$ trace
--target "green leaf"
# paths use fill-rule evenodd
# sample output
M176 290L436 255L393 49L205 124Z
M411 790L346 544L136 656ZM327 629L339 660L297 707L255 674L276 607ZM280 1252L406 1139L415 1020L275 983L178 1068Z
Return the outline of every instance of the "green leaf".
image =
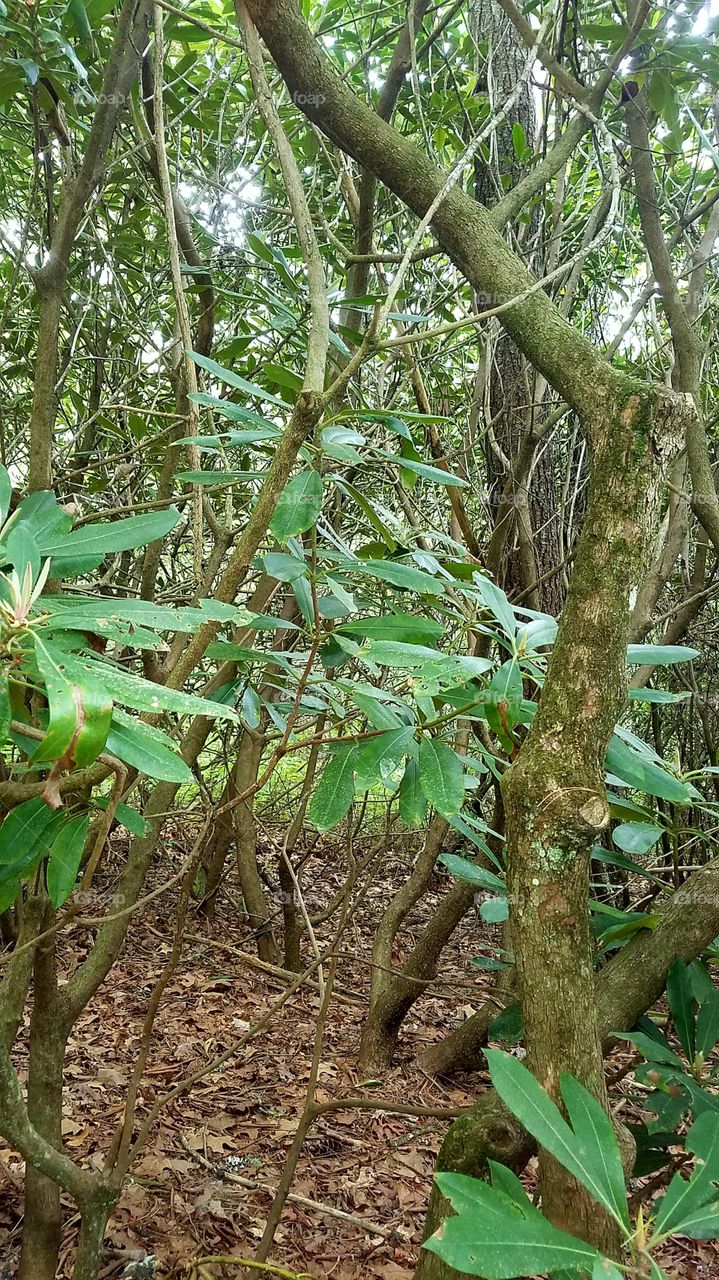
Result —
M506 893L506 883L493 872L472 862L467 859L457 855L448 853L440 853L439 859L447 868L454 877L462 881L493 892Z
M457 813L464 802L464 773L462 764L455 752L446 744L438 740L423 736L419 745L419 771L420 785L428 802L442 815Z
M706 1060L719 1039L719 990L715 990L702 1004L698 1012L696 1023L696 1047Z
M47 730L34 756L36 762L55 760L63 756L70 746L76 733L79 716L79 700L76 695L76 690L64 673L64 656L35 632L33 638L37 667L45 688L48 703L49 719Z
M294 556L285 553L269 552L263 558L263 564L265 572L279 581L286 582L292 582L307 573L307 567L304 561L299 560Z
M662 1038L661 1042L642 1032L614 1032L617 1038L625 1039L632 1043L643 1056L650 1061L671 1065L683 1070L684 1065L681 1059Z
M92 672L80 675L71 676L67 669L68 655L35 632L33 637L36 661L46 689L49 709L49 723L47 732L34 756L35 761L58 759L68 753L70 761L79 767L90 765L105 747L112 717L112 699L100 681L93 678Z
M376 698L357 689L349 688L348 692L351 699L362 712L374 729L388 729L399 728L403 725L398 715L390 708L384 705Z
M4 746L8 738L12 716L12 711L9 694L9 684L7 676L3 676L0 680L0 747Z
M693 994L687 969L682 959L677 959L672 966L667 977L666 991L672 1017L677 1035L684 1051L690 1061L694 1058L696 1039L696 1027L693 1009Z
M526 137L524 129L520 121L515 121L512 127L512 143L515 154L518 159L522 158L526 149Z
M502 923L509 919L509 905L506 897L502 896L498 896L486 900L481 903L479 909L480 916L488 923Z
M116 707L113 711L112 722L107 741L107 751L145 775L161 780L180 783L192 781L193 775L190 768L178 753L176 745L171 738L154 726L147 725Z
M46 869L46 878L48 893L53 906L60 907L67 899L74 889L87 836L89 824L89 815L85 814L71 820L64 825L52 844Z
M584 1112L577 1112L583 1128L582 1142L564 1119L557 1107L529 1070L513 1056L498 1050L487 1050L486 1055L493 1083L503 1101L538 1142L566 1168L617 1221L624 1224L627 1210L620 1216L615 1206L616 1194L614 1186L607 1186L605 1158L598 1159L593 1147L588 1121L585 1125ZM616 1139L612 1131L610 1140L619 1157ZM564 1089L564 1077L561 1083Z
M401 589L414 591L422 594L443 595L445 590L445 583L415 568L395 561L374 560L350 562L344 566L348 572L359 573L385 581Z
M8 471L4 466L0 465L0 525L4 524L8 514L12 497L12 483Z
M70 655L63 655L67 676L79 682L88 679L102 687L109 697L121 704L136 710L151 712L167 711L182 715L200 715L231 720L237 722L239 718L235 710L220 703L178 691L161 684L156 684L106 663L96 662L88 657L80 660Z
M322 505L322 482L318 471L307 469L291 479L280 494L269 528L276 538L281 542L306 531L316 524Z
M665 1195L659 1201L654 1222L654 1232L663 1236L682 1233L691 1235L695 1238L704 1238L703 1234L697 1234L697 1229L702 1230L702 1217L696 1212L709 1201L717 1198L716 1184L719 1180L719 1116L715 1112L705 1111L694 1122L685 1138L685 1148L696 1156L695 1172L690 1180L685 1179L678 1173L674 1175ZM719 1213L719 1205L714 1203L708 1216L716 1218Z
M643 793L660 797L681 805L690 803L691 797L689 789L666 770L661 768L650 760L643 757L619 738L616 732L612 737L605 759L606 770L627 785Z
M222 382L243 391L246 395L278 406L284 409L291 409L290 405L276 396L266 391L230 370L225 369L214 360L193 351L187 352L194 362Z
M630 1223L625 1180L621 1156L613 1125L608 1115L595 1097L570 1075L562 1074L560 1082L561 1091L575 1136L579 1157L585 1166L591 1166L593 1178L601 1187L615 1219L621 1222L629 1233Z
M114 819L134 835L140 837L145 836L149 832L151 824L143 818L139 811L120 801L116 806L114 814ZM94 802L99 808L105 811L109 808L109 797L97 797Z
M107 523L89 524L65 534L50 534L38 540L41 556L59 557L63 561L94 559L99 563L108 554L136 548L162 538L173 529L182 518L178 510L172 507L166 510L130 517L126 519Z
M414 726L403 726L385 732L370 740L358 750L355 767L357 774L357 785L360 790L367 790L377 782L387 780L407 755L416 751Z
M16 880L30 869L37 860L47 852L59 827L65 822L65 814L51 809L39 795L14 808L6 817L0 827L0 885Z
M467 488L469 482L449 471L428 465L404 456L400 456L380 450L374 451L382 458L398 466L403 470L409 471L428 481L448 487Z
M425 821L426 811L426 801L419 782L419 766L417 760L409 759L399 789L399 811L402 821L411 827L421 827Z
M320 832L329 831L338 824L350 809L354 796L354 772L357 750L353 744L343 744L336 748L325 768L308 807L308 817Z
M492 616L500 625L504 633L509 639L514 640L517 629L517 623L513 609L505 593L495 583L475 572L473 580L482 601Z
M670 645L630 644L627 648L626 660L628 665L640 665L667 666L694 660L700 656L699 651L688 647Z
M617 826L612 833L613 843L620 849L629 854L642 855L646 853L656 844L663 834L663 828L649 823L624 823Z
M242 710L241 714L243 719L250 729L254 729L258 728L261 720L261 706L259 696L253 688L248 685L243 694L241 704Z
M396 614L355 619L340 624L335 630L343 634L356 635L369 639L396 641L411 644L422 644L431 646L442 637L442 627L432 619L417 615Z
M567 1268L591 1269L599 1255L593 1247L555 1228L531 1205L526 1209L480 1180L457 1174L438 1174L436 1180L441 1191L451 1201L456 1216L448 1218L424 1246L458 1271L492 1280L510 1280L515 1277L552 1273Z
M356 504L364 514L373 528L377 531L390 552L394 552L397 547L397 543L391 532L376 510L372 502L365 498L355 486L345 479L336 479L336 484L339 491L349 496Z

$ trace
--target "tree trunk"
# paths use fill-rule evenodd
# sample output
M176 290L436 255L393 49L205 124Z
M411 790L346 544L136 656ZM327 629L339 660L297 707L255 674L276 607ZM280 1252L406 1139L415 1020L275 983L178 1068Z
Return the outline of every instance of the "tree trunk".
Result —
M67 1033L61 1013L57 981L55 935L40 944L34 963L34 995L29 1038L27 1100L28 1115L35 1129L58 1150L62 1149L62 1106L63 1072ZM18 1280L54 1280L61 1241L62 1217L59 1185L28 1164L26 1168L24 1220ZM55 912L45 909L44 928L51 924Z

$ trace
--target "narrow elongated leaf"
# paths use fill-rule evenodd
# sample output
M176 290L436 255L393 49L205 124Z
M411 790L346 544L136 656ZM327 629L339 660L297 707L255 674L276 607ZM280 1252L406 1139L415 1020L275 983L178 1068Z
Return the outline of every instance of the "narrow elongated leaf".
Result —
M116 805L114 813L114 819L134 835L143 836L149 832L151 824L143 818L139 811L121 802ZM109 797L99 797L93 802L101 809L105 811L109 808Z
M706 1059L719 1040L719 990L714 990L701 1005L696 1019L696 1048Z
M444 815L457 813L461 808L464 801L464 774L462 764L455 752L444 742L423 736L419 746L419 775L421 788L428 802L440 813Z
M506 893L506 884L501 878L491 871L474 863L463 857L448 853L441 853L439 857L441 862L445 865L452 875L463 882L473 884L480 888L502 893Z
M430 618L402 613L383 616L352 619L342 623L336 628L339 633L358 636L373 640L386 640L408 644L425 645L432 647L441 637L443 632L441 625Z
M70 820L62 827L52 844L46 869L46 877L48 893L53 906L60 907L71 894L75 885L89 826L89 815L85 814Z
M688 804L692 798L687 786L652 761L641 756L614 733L605 757L605 764L608 771L627 785L645 794L657 796L678 804Z
M697 1216L697 1211L709 1201L716 1202L718 1198L716 1184L719 1180L719 1117L715 1112L706 1111L697 1117L686 1136L684 1147L696 1157L696 1170L691 1179L685 1179L678 1173L674 1175L666 1193L658 1203L654 1223L655 1232L661 1235L681 1233L693 1235L701 1220L701 1215ZM713 1202L712 1213L715 1217L719 1212L719 1205Z
M700 656L698 650L692 648L672 645L630 644L627 648L627 665L638 665L666 666L694 660Z
M419 782L419 766L417 760L409 759L399 788L399 809L401 820L411 827L421 827L425 819L427 804Z
M104 558L107 554L136 548L162 538L173 529L181 518L180 512L171 507L166 510L131 517L109 523L88 524L65 534L51 534L38 539L40 553L44 556L56 556L64 560L94 558Z
M101 686L112 699L133 709L151 712L167 711L182 715L200 715L237 721L239 718L235 710L220 703L191 695L146 680L106 663L94 662L90 657L81 660L69 655L64 655L66 674L79 682L89 679Z
M561 1077L560 1088L575 1135L579 1157L585 1165L591 1166L593 1178L600 1184L607 1200L612 1206L613 1216L624 1225L629 1234L630 1223L625 1180L621 1156L612 1122L596 1098L591 1094L573 1077L565 1074Z
M492 616L500 625L506 637L513 640L517 630L517 621L511 605L504 591L489 579L475 573L473 577L473 581L484 604Z
M605 1185L606 1175L604 1161L596 1159L592 1152L588 1153L554 1103L529 1070L513 1056L498 1050L487 1050L486 1055L493 1083L503 1101L520 1121L544 1148L559 1161L623 1227L625 1219L619 1215L615 1206L615 1193ZM616 1148L616 1139L612 1132L612 1140Z
M45 687L48 702L49 720L46 733L34 755L36 761L50 761L62 757L68 749L75 735L79 718L79 708L74 689L64 670L64 662L59 661L55 650L35 632L33 637L37 667Z
M364 715L374 729L390 729L402 727L402 722L399 716L390 708L368 693L350 688L348 692L351 699Z
M8 472L5 466L0 466L0 525L4 524L9 511L12 494L12 483Z
M660 1043L652 1037L636 1030L635 1032L615 1032L617 1038L625 1039L635 1046L638 1050L648 1061L662 1063L684 1070L684 1064L681 1059L663 1039Z
M322 508L322 481L318 472L312 469L308 469L295 476L280 493L270 525L270 530L280 542L286 542L288 538L296 536L310 529L316 522Z
M347 744L338 747L326 765L321 778L308 807L308 817L320 832L330 830L339 823L349 810L354 797L354 772L357 750L355 746Z
M7 677L3 676L0 680L0 747L4 746L8 738L12 717L12 710L10 702L9 689L9 682Z
M380 457L398 466L403 470L407 470L430 482L450 487L468 488L468 481L456 475L452 472L420 462L410 458L402 457L380 450L376 450Z
M669 1005L676 1032L687 1058L691 1061L694 1057L696 1041L696 1027L693 1009L693 994L688 972L682 960L678 959L673 964L668 974L666 988Z
M113 711L112 722L106 743L108 752L147 776L161 780L180 783L193 780L192 771L179 754L171 738L155 727L147 725L116 707Z
M292 409L289 405L278 397L266 391L232 371L224 368L215 361L194 351L190 351L189 354L194 362L222 382L243 391L248 397L259 399L286 409Z
M395 561L368 560L359 562L350 562L346 567L348 571L362 574L388 582L399 588L424 594L441 595L445 592L445 583L415 568Z

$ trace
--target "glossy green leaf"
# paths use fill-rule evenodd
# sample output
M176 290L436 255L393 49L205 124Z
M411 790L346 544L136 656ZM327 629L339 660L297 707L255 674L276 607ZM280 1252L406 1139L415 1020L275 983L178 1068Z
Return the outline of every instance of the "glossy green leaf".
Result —
M232 371L224 368L215 361L194 351L190 351L189 354L195 363L220 381L244 392L248 397L258 399L285 409L291 409L290 405L278 397L266 391Z
M425 821L426 815L427 803L419 782L419 768L418 761L414 759L409 759L399 789L399 811L402 821L411 827L421 827Z
M296 536L308 530L315 525L322 506L322 480L317 470L309 469L300 473L291 479L279 495L274 513L270 522L270 530L280 542L286 542L288 538Z
M706 1059L712 1051L719 1040L719 990L714 990L702 1003L697 1015L696 1024L696 1048Z
M164 537L174 528L182 517L175 508L171 507L164 511L153 512L107 523L88 524L65 534L56 534L37 539L42 556L58 557L63 561L91 558L101 560L108 554L137 548Z
M608 1175L607 1168L621 1161L614 1132L602 1127L590 1103L571 1108L576 1099L576 1089L583 1088L577 1082L575 1091L569 1085L569 1100L565 1097L568 1111L580 1128L581 1140L565 1120L558 1108L528 1069L513 1056L498 1050L487 1050L486 1055L493 1083L503 1101L537 1141L567 1169L618 1222L626 1223L626 1201L621 1213L616 1204L617 1194L613 1175ZM596 1150L597 1136L602 1130L616 1155L601 1154ZM567 1084L566 1076L561 1082L563 1094Z
M75 736L80 716L79 695L76 688L66 676L64 656L36 633L33 637L37 667L45 688L48 704L49 720L46 733L33 757L38 762L58 759L66 753Z
M663 834L663 828L649 823L624 823L617 826L612 832L613 843L620 849L627 853L641 856L646 853L656 844Z
M160 780L181 783L193 780L192 771L179 754L173 740L154 726L147 725L135 717L131 717L115 706L106 746L108 752L145 775Z
M693 648L671 645L631 644L627 647L627 665L639 665L666 666L694 660L700 656L699 651Z
M432 619L417 615L399 613L376 617L356 618L342 623L335 629L340 633L375 640L386 640L408 644L414 644L432 646L442 637L443 628Z
M423 736L419 745L419 773L420 785L427 800L440 814L444 815L456 813L461 809L465 795L463 766L456 753L446 744L438 740Z
M478 1179L472 1179L459 1174L439 1174L436 1179L441 1191L451 1202L455 1212L424 1245L458 1271L492 1280L510 1280L514 1277L540 1275L566 1268L591 1269L599 1255L593 1247L555 1228L531 1205L526 1209Z
M688 1234L696 1238L706 1238L703 1234L705 1222L713 1216L719 1225L719 1193L716 1185L719 1181L719 1114L706 1111L694 1121L685 1139L685 1149L696 1156L695 1171L691 1179L684 1178L678 1173L674 1175L666 1193L658 1203L654 1220L654 1231L660 1235L679 1234ZM696 1212L709 1201L713 1201L710 1212L704 1216Z
M432 576L408 565L392 560L366 560L346 565L348 571L361 574L387 582L398 588L423 594L440 595L444 594L446 584Z
M61 829L52 843L46 869L46 878L48 893L53 906L60 907L67 899L74 889L81 861L89 827L89 815L85 814L70 820Z
M308 818L320 832L332 829L344 818L352 803L354 796L354 770L357 752L356 747L350 744L344 744L337 747L327 763L308 807Z
M666 770L661 768L652 761L641 756L618 737L616 733L612 737L605 759L607 771L630 787L645 794L657 796L681 805L690 803L691 796L686 784L682 783Z
M500 877L490 870L458 855L447 853L440 853L439 859L453 876L465 883L476 885L480 889L489 890L493 892L506 893L506 884Z
M9 511L12 494L12 483L8 472L5 466L0 465L0 526L4 523L7 517Z
M104 689L109 697L121 704L136 710L151 712L169 711L181 715L201 715L238 721L239 717L234 709L213 701L172 689L165 685L153 683L107 663L97 662L88 657L80 659L70 655L64 655L64 662L67 676L80 682L88 680Z
M693 993L687 968L681 959L677 959L672 966L667 977L666 991L675 1030L687 1058L692 1061L696 1046L696 1026L693 1008Z
M19 805L7 815L0 826L0 885L15 880L29 870L49 849L56 833L65 821L65 814L51 809L39 795Z

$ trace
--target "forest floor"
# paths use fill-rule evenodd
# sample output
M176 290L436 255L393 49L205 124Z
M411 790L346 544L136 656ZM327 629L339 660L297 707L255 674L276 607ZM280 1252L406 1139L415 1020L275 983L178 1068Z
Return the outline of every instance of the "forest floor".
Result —
M104 1280L120 1277L127 1263L153 1254L160 1275L201 1255L253 1255L262 1233L271 1198L261 1187L274 1189L304 1105L320 1000L318 990L305 985L294 992L263 1029L220 1069L175 1098L162 1112L136 1162L108 1228ZM292 1194L317 1202L314 1208L294 1200L286 1204L270 1260L322 1280L410 1280L418 1253L435 1160L448 1120L428 1117L412 1118L383 1111L339 1110L317 1118L305 1144L292 1186ZM355 1063L366 998L372 933L392 886L401 883L407 852L384 856L378 875L348 925L325 1033L316 1099L322 1101L356 1094L439 1109L460 1108L471 1103L487 1082L480 1074L438 1083L414 1066L415 1055L477 1007L488 978L470 964L480 947L476 922L468 916L442 958L441 983L417 1002L405 1025L395 1066L379 1081L363 1082ZM139 1096L138 1114L141 1118L156 1099L238 1040L285 993L287 984L247 962L252 949L230 884L211 923L190 913L181 960L165 991ZM128 943L109 980L77 1024L68 1050L63 1134L69 1153L100 1168L115 1125L120 1121L149 997L172 948L173 889L148 901L134 921ZM0 1280L13 1277L19 1250L22 1204L20 1159L0 1142ZM671 1280L708 1280L719 1275L719 1249L713 1244L678 1240L661 1259ZM319 842L311 863L318 901L328 901L345 876L333 845ZM405 949L449 881L440 874L402 936ZM180 864L183 840L166 841L166 859L153 878L158 888ZM71 968L83 954L83 934L79 931L64 936L60 957ZM57 1280L69 1277L76 1236L69 1231ZM213 1275L238 1277L238 1268L216 1266ZM325 1209L339 1209L359 1222L342 1221ZM331 938L331 922L320 930L319 945ZM24 1072L22 1048L16 1062Z

